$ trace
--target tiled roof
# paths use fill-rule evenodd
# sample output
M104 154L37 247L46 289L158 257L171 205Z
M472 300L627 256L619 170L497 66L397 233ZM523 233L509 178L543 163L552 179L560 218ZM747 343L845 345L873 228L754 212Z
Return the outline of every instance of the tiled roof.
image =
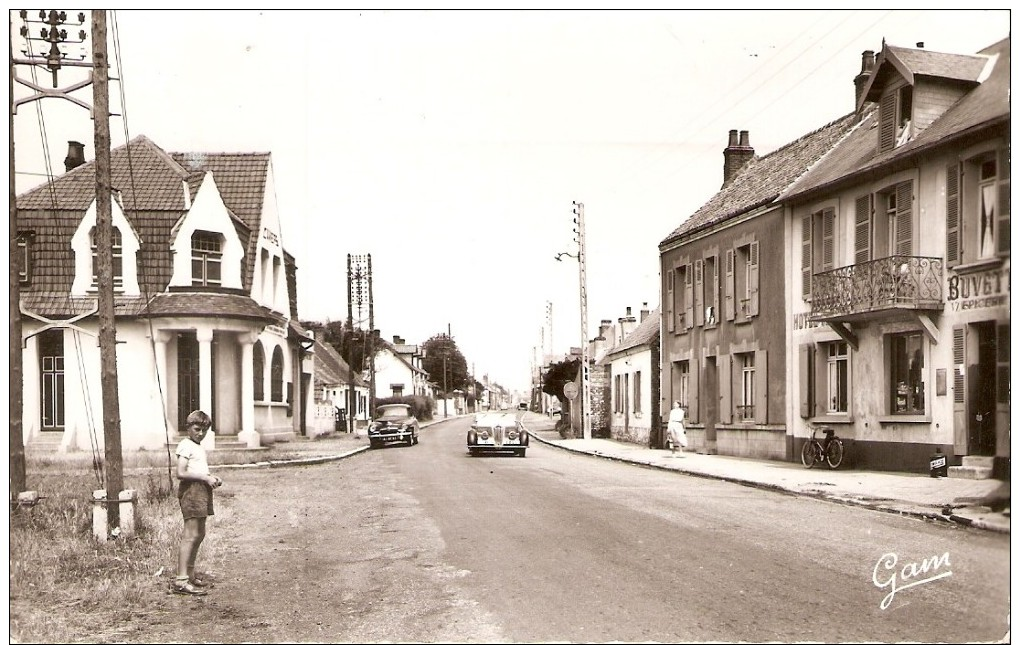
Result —
M376 350L384 349L392 353L396 359L401 362L413 372L416 372L427 376L428 372L415 366L410 362L407 359L408 354L401 354L393 344L382 339L377 339Z
M826 125L767 155L751 159L730 183L719 191L660 243L660 248L694 233L772 202L801 175L827 153L855 126L855 114L849 114Z
M270 153L167 153L145 136L141 135L111 151L111 173L114 195L141 241L137 259L139 283L143 296L164 292L172 274L171 240L174 228L185 213L186 201L183 182L187 182L190 201L194 198L207 172L212 172L246 253L242 282L245 289L251 288L258 232L260 225L270 160ZM32 279L24 288L24 296L40 297L52 304L69 292L74 278L74 256L69 242L95 195L95 164L93 160L17 197L19 231L32 231L34 235L30 246Z
M201 293L184 292L180 293L159 293L154 296L147 307L141 313L146 316L172 316L176 317L191 316L218 316L236 318L244 318L263 321L269 324L284 324L284 320L260 305L247 295L216 292Z
M903 75L912 85L918 75L972 83L977 82L987 62L987 58L981 56L946 53L923 49L906 48L886 45L875 61L875 66L871 77L865 89L865 98L870 101L877 101L883 84L889 75L895 72Z
M859 128L855 130L829 155L801 178L783 196L784 200L802 198L815 191L833 188L835 184L872 172L877 168L921 153L928 149L946 142L958 135L978 128L1008 123L1010 118L1010 39L1007 38L982 51L984 55L997 56L990 75L978 86L969 92L915 138L885 153L878 154L878 115L874 104L867 112Z
M332 346L317 339L314 344L315 364L313 379L315 387L328 387L349 384L351 371L348 365ZM363 379L356 372L354 378L356 387L368 387Z
M645 319L617 346L608 351L599 364L608 363L612 357L635 347L652 345L658 340L660 332L660 318L661 308L657 307L647 315Z

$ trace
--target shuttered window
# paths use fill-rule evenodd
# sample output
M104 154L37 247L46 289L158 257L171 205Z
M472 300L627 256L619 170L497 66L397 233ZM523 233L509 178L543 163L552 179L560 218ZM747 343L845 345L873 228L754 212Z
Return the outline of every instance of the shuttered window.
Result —
M870 261L872 257L872 196L868 194L855 199L855 265Z
M961 241L961 229L959 187L959 166L955 163L949 165L946 170L946 207L947 217L946 258L947 266L954 266L959 263L962 254Z
M999 200L996 222L997 236L997 254L1006 256L1010 256L1010 159L1008 147L999 150L999 160L997 172Z
M912 207L913 203L912 194L912 182L901 182L896 187L896 233L895 240L896 248L895 255L908 256L912 255L912 242L913 238L912 229Z
M672 333L675 329L674 302L674 282L675 270L671 267L666 273L666 294L663 301L666 303L665 314L667 325L667 330Z

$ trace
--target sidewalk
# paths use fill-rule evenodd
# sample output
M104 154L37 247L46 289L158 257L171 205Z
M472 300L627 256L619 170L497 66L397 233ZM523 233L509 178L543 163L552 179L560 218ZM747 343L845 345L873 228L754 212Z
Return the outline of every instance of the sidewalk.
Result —
M802 464L686 452L681 456L672 456L669 450L652 449L641 445L609 439L562 439L554 429L555 421L541 414L527 412L521 422L534 439L560 448L593 456L763 488L861 506L883 511L941 521L951 521L977 528L1008 534L1010 530L1009 499L1009 483L991 479L979 480L952 478L935 478L919 474L853 470L830 470L826 467L807 469ZM987 505L991 497L1006 497L1004 512L994 512Z

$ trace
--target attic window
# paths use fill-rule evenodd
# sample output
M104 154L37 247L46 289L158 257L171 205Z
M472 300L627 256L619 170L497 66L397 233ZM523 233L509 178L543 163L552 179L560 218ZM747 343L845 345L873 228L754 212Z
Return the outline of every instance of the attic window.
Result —
M906 85L890 91L881 98L880 107L879 150L882 152L890 150L908 141L911 136L912 106L912 86Z
M19 276L19 283L23 285L28 284L31 280L30 250L33 233L26 231L20 231L17 236L17 253Z
M195 231L191 239L192 259L192 285L199 286L221 286L221 273L223 238L220 234L204 231Z
M112 234L111 242L112 252L112 273L113 285L116 290L123 290L123 245L121 233L117 227L112 227ZM92 252L92 289L98 289L98 261L97 252L96 229L94 226L90 232L90 240Z

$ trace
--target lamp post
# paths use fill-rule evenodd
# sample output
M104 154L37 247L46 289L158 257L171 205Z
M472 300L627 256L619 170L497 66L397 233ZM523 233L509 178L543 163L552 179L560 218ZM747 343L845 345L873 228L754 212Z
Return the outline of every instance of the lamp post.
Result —
M574 201L573 206L576 241L578 245L578 251L576 255L564 252L557 253L555 257L556 261L562 261L562 256L567 256L578 260L581 325L580 347L581 351L581 417L582 435L584 439L591 439L592 432L591 421L591 396L588 344L587 300L586 259L584 213L584 204Z

